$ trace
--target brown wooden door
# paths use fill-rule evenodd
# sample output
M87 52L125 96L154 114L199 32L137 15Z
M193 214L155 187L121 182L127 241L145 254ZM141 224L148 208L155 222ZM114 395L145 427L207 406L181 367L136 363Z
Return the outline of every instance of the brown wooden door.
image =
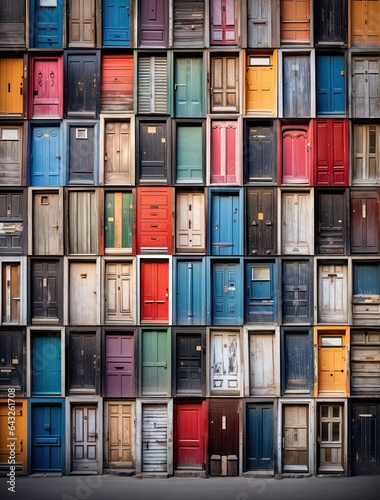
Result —
M134 466L134 451L133 447L134 425L134 403L110 403L108 405L108 466L112 468L130 468Z
M3 287L2 288L2 323L12 323L19 324L21 320L20 313L21 292L20 287L20 263L3 263L2 268Z
M22 58L0 58L0 114L22 115L23 111L23 68L24 64Z
M71 467L72 471L98 471L98 437L97 406L93 405L76 406L75 404L72 408L72 462Z
M236 56L229 55L231 56L214 56L211 60L211 101L211 112L239 112L239 58Z
M209 407L209 451L211 475L220 475L224 476L228 474L228 468L232 466L238 471L239 443L239 401L223 400L218 401L210 400ZM230 468L233 476L234 474Z
M378 195L377 191L362 192L351 192L351 252L356 253L379 253L379 210Z
M68 22L69 38L68 43L69 47L95 47L95 14L97 11L95 8L95 0L70 0L69 9L69 17Z
M351 0L351 40L352 46L369 47L378 46L380 42L379 22L380 4L380 0Z
M308 461L309 448L308 429L308 405L288 405L283 406L283 455L282 459L283 467L283 471L308 471L309 466Z
M105 153L104 158L105 184L118 184L130 185L132 184L133 172L130 149L131 145L130 122L121 122L107 121L105 125Z

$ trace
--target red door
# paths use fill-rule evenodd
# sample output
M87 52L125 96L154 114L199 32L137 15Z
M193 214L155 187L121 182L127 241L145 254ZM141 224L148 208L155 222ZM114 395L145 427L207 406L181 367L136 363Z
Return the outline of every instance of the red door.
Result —
M315 169L315 185L320 186L348 186L348 120L320 119L314 121L315 125L315 160L316 164Z
M185 468L189 467L202 469L204 462L204 442L206 430L206 426L202 403L190 404L185 403L175 405L174 426L175 441L174 460L176 468Z
M309 184L310 180L310 154L309 129L307 125L295 128L283 127L282 136L282 158L283 162L282 167L283 183L300 184Z
M169 265L168 261L145 261L141 263L141 284L140 288L141 292L141 321L167 322L168 320L169 288L168 273Z
M238 149L237 145L238 135L238 126L237 121L232 120L228 121L213 121L211 125L211 183L223 183L236 184L238 181Z
M230 44L237 44L237 28L236 24L237 18L237 9L236 0L211 0L211 44L225 45Z
M31 60L31 68L32 82L30 86L30 117L34 118L39 117L46 117L44 116L59 118L63 118L63 107L62 109L63 96L62 57L33 57Z

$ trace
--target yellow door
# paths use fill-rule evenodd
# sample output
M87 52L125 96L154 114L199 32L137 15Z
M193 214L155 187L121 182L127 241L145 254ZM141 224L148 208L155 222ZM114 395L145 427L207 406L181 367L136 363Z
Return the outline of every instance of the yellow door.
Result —
M246 114L270 116L275 115L276 105L275 99L276 77L276 71L273 62L272 56L248 56L246 87Z
M23 110L23 58L5 58L0 60L0 114L22 114Z
M319 372L318 375L318 381L319 391L338 392L345 392L346 386L346 349L343 345L343 336L321 336L319 344L318 361Z
M17 470L23 470L25 473L27 469L26 458L26 402L18 400L4 400L0 400L0 468L5 465L9 471L10 465L15 465ZM9 464L8 459L16 461ZM8 445L14 442L14 448Z

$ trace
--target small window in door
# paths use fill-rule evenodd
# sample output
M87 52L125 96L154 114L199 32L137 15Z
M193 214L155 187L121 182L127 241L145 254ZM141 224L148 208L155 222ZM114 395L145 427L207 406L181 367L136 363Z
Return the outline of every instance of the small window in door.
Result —
M49 205L49 197L46 195L42 195L40 200L40 204L43 205Z
M19 130L17 129L9 129L3 128L5 129L1 129L1 140L6 141L18 141L19 139Z
M87 128L77 128L76 131L76 139L87 139Z
M342 347L343 345L343 337L341 336L323 336L321 337L321 341L320 343L321 347Z
M250 56L249 59L249 65L252 66L270 66L270 56L259 56L261 57L255 56Z
M57 0L40 0L40 7L57 7Z
M260 268L258 267L254 267L256 268L252 268L252 280L255 281L265 281L270 280L270 268L268 267L264 267Z

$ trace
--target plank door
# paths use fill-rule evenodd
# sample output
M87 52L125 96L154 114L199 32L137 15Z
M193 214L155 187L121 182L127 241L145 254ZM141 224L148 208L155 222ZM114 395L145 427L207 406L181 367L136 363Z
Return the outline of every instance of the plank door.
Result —
M176 252L205 252L205 197L204 193L188 192L182 192L178 191L176 203Z
M378 184L380 177L380 164L379 151L380 127L376 125L367 125L359 123L354 125L353 132L353 148L354 152L353 167L353 184Z
M380 45L379 20L380 4L379 0L369 0L365 1L355 0L351 0L351 45L358 47L372 47Z
M168 161L166 149L167 133L167 127L166 122L162 123L158 122L149 123L140 123L139 132L139 177L141 181L147 180L148 181L163 181L167 180L168 172Z
M378 475L380 470L380 447L378 438L378 434L380 415L380 407L378 403L355 403L352 407L352 449L351 458L352 474L357 476L360 475Z
M23 58L0 58L0 114L7 115L23 115L23 69L24 65Z
M284 405L283 410L283 440L282 463L283 471L308 471L309 467L309 463L308 459L309 451L308 426L308 405Z
M61 306L60 299L61 293L60 268L59 261L55 260L33 260L31 264L31 315L32 323L42 322L43 323L58 323L61 316Z
M59 193L55 192L42 192L34 191L33 196L33 255L59 255L63 254L63 229L60 224L62 216L61 213L61 206L62 200Z
M309 192L290 193L284 191L283 196L282 216L283 215L282 239L283 253L286 254L300 255L313 253L312 238L312 233L313 229L310 218L311 210L311 196Z
M378 330L369 328L363 329L359 330L351 330L350 335L351 344L350 363L350 371L351 395L373 394L377 393L380 382L380 339Z
M271 3L266 0L248 0L248 48L265 48L271 46Z
M239 175L239 139L238 124L236 120L222 121L213 120L211 124L211 147L210 156L211 166L210 181L212 184L219 183L225 184L227 183L234 184L238 183Z
M312 386L313 369L312 348L311 337L308 331L294 331L288 330L283 333L283 350L282 355L284 360L282 369L283 371L283 393L297 393L309 394Z
M176 324L181 325L198 325L205 324L205 287L204 266L202 260L188 260L184 261L180 260L177 263L177 273L176 284L177 288L176 305Z
M95 191L71 191L69 194L69 253L74 254L97 254L99 243L99 216L98 212L99 208Z
M327 332L326 334L320 333L318 341L319 345L318 350L318 385L319 393L326 392L342 393L346 394L347 381L346 378L347 374L346 365L346 348L344 345L344 341L343 336L338 333L332 332Z
M238 401L219 400L221 401L210 400L209 407L209 454L211 465L211 475L219 475L226 476L228 472L228 458L232 463L232 467L233 465L238 472L239 468L238 460L239 454L239 422L240 414ZM219 469L218 473L214 470ZM218 467L213 467L214 464Z
M275 254L277 250L277 193L275 189L269 188L248 188L247 193L248 228L248 253L254 255L266 255Z
M316 3L316 10L314 11L318 13L315 20L316 22L316 28L315 32L316 40L316 44L327 44L334 42L342 45L346 43L347 33L347 7L346 2L341 2L341 0L317 0Z
M242 286L241 273L239 264L231 263L216 263L213 265L212 278L212 324L227 325L232 325L241 324L242 320Z
M315 183L319 186L348 186L348 120L319 119L315 121L315 140L316 144L315 149Z
M141 332L142 337L141 340L142 347L141 354L142 358L141 371L141 396L162 396L167 395L170 390L170 349L168 341L168 332L165 330L145 330Z
M24 244L24 199L24 192L0 192L0 254L20 254L23 252Z
M318 414L319 419L318 438L318 454L319 458L318 469L318 473L339 472L344 472L343 445L344 435L343 412L343 405L337 404L320 404Z
M69 377L69 389L70 393L89 393L94 394L98 392L100 379L100 362L99 347L97 344L97 336L96 332L71 332L69 340L69 362L70 366Z
M32 126L32 130L30 159L30 181L32 186L57 186L61 185L61 134L59 125L44 126Z
M311 117L311 89L310 56L307 54L293 55L286 54L283 58L283 117Z
M26 12L26 6L24 0L5 0L3 3L0 22L0 46L11 49L18 48L25 48L25 34Z
M185 394L192 395L202 395L204 382L203 375L203 344L201 334L181 334L176 335L176 391L177 395Z
M35 403L31 405L30 419L31 421L31 434L30 438L31 458L30 468L32 473L45 472L62 472L64 468L64 463L62 449L64 446L64 437L63 409L61 403Z
M174 432L175 436L174 449L174 461L176 469L202 469L204 452L204 436L202 404L198 403L191 404L187 403L175 404L174 419Z
M311 15L310 8L310 0L282 0L280 3L280 14L281 18L280 31L280 44L306 44L310 43L310 19Z
M246 264L246 297L245 301L246 313L246 321L251 322L275 322L276 315L277 301L275 295L276 291L276 287L274 271L274 264L269 262L261 262L263 263Z
M132 468L134 465L134 448L133 444L134 430L134 403L118 403L108 403L108 466L112 468Z
M378 118L380 115L380 105L378 97L379 91L379 57L352 57L352 91L351 110L352 118Z
M105 192L105 253L130 253L132 249L133 215L133 205L132 192Z
M91 262L79 261L79 262L69 262L69 320L71 325L93 325L97 324L98 298L97 269L96 262Z
M29 87L30 111L30 118L46 117L53 118L63 118L63 87L62 58L33 57L31 60L31 67L32 81Z
M311 323L311 296L309 268L309 261L283 261L283 323Z
M101 109L102 113L109 112L132 112L133 108L133 91L134 69L134 61L133 54L109 54L101 52L101 81L100 85L101 91Z
M191 48L196 47L203 47L204 43L205 29L205 4L204 0L189 2L186 0L173 0L173 43L174 47L187 47Z
M322 323L346 323L348 319L348 301L347 292L348 285L347 276L347 266L340 264L327 264L320 264L319 271L319 296L318 321Z
M71 418L72 434L72 450L71 469L73 472L80 471L98 471L98 410L96 405L73 405Z
M239 37L238 28L238 3L234 0L211 0L210 6L211 12L210 11L211 23L211 39L210 41L211 45L237 45Z
M312 166L311 161L311 152L310 137L309 126L303 126L298 128L292 128L284 127L282 133L282 184L310 184Z
M10 263L2 262L2 324L21 324L21 306L20 269L20 263Z
M95 126L78 126L72 125L68 127L69 129L68 179L68 184L95 184Z
M226 391L240 391L240 372L241 368L240 363L240 340L238 332L230 331L212 331L211 336L210 361L210 391L214 393Z
M106 277L105 299L105 322L108 323L120 322L124 323L133 321L132 296L133 298L133 276L132 263L128 262L106 262L106 269L105 273Z
M168 6L166 0L141 0L139 7L139 46L146 46L163 47L167 45L168 28Z
M246 131L246 143L247 151L245 169L246 182L255 182L272 183L276 181L277 177L276 152L276 144L274 126L274 122L261 122L262 124L251 123L248 124Z
M152 405L144 404L142 407L142 472L166 472L168 468L168 426L167 405Z
M11 416L15 418L11 421L14 426L14 431L12 431L12 437L14 444L14 453L12 465L15 469L16 474L20 472L25 472L27 460L26 433L26 422L27 416L26 411L25 400L15 400L12 402L13 410L8 409L8 402L3 401L0 405L0 464L2 469L8 468L9 466L8 462L10 450L9 446L10 442L8 439L10 433L9 424L9 417ZM11 411L11 414L7 413Z
M22 165L23 130L23 126L0 126L0 185L21 185Z
M346 200L344 192L323 192L317 194L318 231L317 240L317 249L319 254L341 255L345 253L346 243Z
M179 117L200 117L204 115L203 76L203 62L201 57L176 57L174 65L174 116Z
M336 54L320 55L319 54L316 59L317 91L317 114L346 114L345 76L345 62L344 55Z
M356 253L379 253L379 220L378 197L377 191L373 192L351 192L351 252Z
M169 266L168 261L146 261L141 263L141 273L140 296L141 300L140 305L140 321L168 322L168 312L169 308L168 301L168 292L169 288L168 275Z
M105 390L106 396L115 398L126 397L133 397L135 394L135 378L134 355L134 336L113 333L106 336L106 363Z
M36 48L53 49L62 48L63 22L63 16L64 2L61 0L47 2L43 2L39 0L32 0L31 4L31 16L30 25L31 29L30 38L30 47Z
M277 75L275 65L274 54L268 55L256 54L258 55L248 55L247 59L246 76L246 112L249 115L264 116L273 116L277 114L276 84Z
M105 130L104 177L104 181L106 185L132 185L132 180L133 170L131 158L131 131L129 122L121 122L107 121L105 125Z
M229 55L223 56L211 56L211 87L210 91L211 95L211 112L239 112L239 56Z
M65 66L66 72L65 107L67 117L78 116L86 116L96 118L100 99L98 94L100 89L99 84L99 74L100 56L99 52L89 51L86 53L78 53L71 51L66 54ZM79 0L84 2L87 0Z
M68 47L86 47L88 48L95 47L95 24L96 20L95 15L96 11L95 4L95 0L69 0L68 19Z
M204 157L205 153L203 131L202 124L193 124L177 123L176 130L176 150L175 154L176 168L176 183L200 183L203 181L204 173Z
M247 405L246 424L247 443L246 444L246 471L264 471L273 470L274 466L274 458L273 437L274 429L273 404L258 404L256 405Z
M276 395L277 381L275 361L276 349L274 332L264 332L252 331L249 335L249 372L250 396Z
M160 113L167 114L168 82L168 68L166 56L157 55L155 56L140 56L138 59L138 70L137 108L139 113ZM152 130L150 133L154 133Z
M33 396L42 395L61 395L61 339L60 332L33 332L31 347L31 392Z
M22 391L24 387L24 365L23 342L23 335L22 331L4 331L3 329L0 339L0 350L1 354L0 365L0 390L6 392L9 387L15 388L15 390ZM3 434L4 437L7 434Z
M213 193L211 201L211 255L237 255L241 253L241 239L240 220L239 195L235 194L219 194Z
M103 7L102 30L103 35L102 44L105 47L111 46L112 47L118 46L126 47L130 45L130 0L103 0Z

